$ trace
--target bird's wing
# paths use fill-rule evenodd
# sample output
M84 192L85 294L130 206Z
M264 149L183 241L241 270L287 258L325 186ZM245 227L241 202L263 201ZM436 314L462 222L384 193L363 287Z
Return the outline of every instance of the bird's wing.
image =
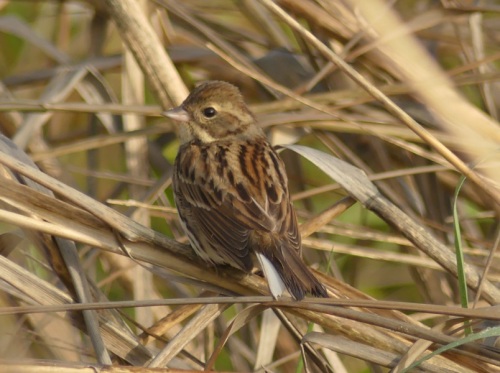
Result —
M248 227L237 220L233 211L229 208L228 203L223 201L226 197L219 198L202 185L195 184L178 177L175 183L175 198L180 217L191 242L197 249L198 253L207 253L201 257L218 264L225 263L247 270L251 269L252 263L249 256L248 239L250 231Z
M270 232L287 242L286 247L296 251L300 256L301 248L301 241L295 212L291 203L288 190L288 183L284 165L281 159L268 142L257 142L247 146L241 145L238 153L238 162L232 162L233 167L239 167L241 176L231 189L235 198L233 204L237 210L242 211L240 218L245 220L251 227L258 227L262 230Z
M300 254L300 238L295 215L289 200L284 169L277 155L269 145L268 157L275 157L265 162L267 168L261 163L253 163L252 167L264 167L256 172L257 177L250 178L246 172L239 172L243 176L234 180L227 176L217 183L206 181L207 166L203 165L204 159L198 157L195 163L191 157L180 157L176 162L177 170L174 174L174 184L177 207L191 241L198 248L198 252L212 250L206 255L213 260L214 255L222 258L216 262L226 262L248 270L251 265L249 254L249 235L254 231L279 235L289 242L289 246ZM240 164L230 164L233 169ZM275 166L279 169L271 169Z

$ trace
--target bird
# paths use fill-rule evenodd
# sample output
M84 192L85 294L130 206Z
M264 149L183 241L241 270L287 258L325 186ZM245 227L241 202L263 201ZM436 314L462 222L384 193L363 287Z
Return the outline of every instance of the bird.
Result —
M228 265L249 273L259 265L268 283L273 299L279 299L286 291L296 300L301 300L308 294L317 297L328 297L325 287L308 268L301 258L301 239L296 214L290 199L285 165L266 137L237 87L225 81L207 81L195 87L181 105L162 113L178 124L180 145L175 161L172 181L174 198L182 226L196 255L206 262L214 266Z

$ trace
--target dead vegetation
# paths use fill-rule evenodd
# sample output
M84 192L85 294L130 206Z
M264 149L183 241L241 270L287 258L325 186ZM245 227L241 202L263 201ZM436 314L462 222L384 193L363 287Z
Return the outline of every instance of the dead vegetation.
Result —
M500 371L499 341L500 265L498 214L500 210L498 66L500 7L493 1L416 1L412 2L300 0L183 1L91 0L87 1L5 1L0 4L1 85L0 118L0 158L2 181L0 185L0 372L82 372L193 371L364 372L369 371L482 372ZM197 81L220 79L239 85L273 142L288 147L283 152L304 239L304 257L331 292L331 299L271 300L264 280L258 275L245 276L227 268L212 269L197 261L187 247L172 204L170 177L177 146L174 126L160 116L162 110L180 103Z

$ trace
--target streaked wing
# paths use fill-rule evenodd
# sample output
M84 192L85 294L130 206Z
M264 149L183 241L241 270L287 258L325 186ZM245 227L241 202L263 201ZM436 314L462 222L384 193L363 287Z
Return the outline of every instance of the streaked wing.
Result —
M190 240L195 249L202 258L219 264L226 263L247 270L251 269L252 264L249 257L248 238L250 230L242 224L226 215L231 213L223 203L218 204L208 189L188 182L180 177L175 181L175 198L180 217Z
M287 247L292 249L300 255L301 251L301 240L295 213L290 201L284 164L278 155L267 141L251 143L244 145L238 145L239 149L237 151L240 169L245 177L245 187L253 197L253 202L265 210L265 214L271 224L266 227L269 231L279 235L281 240L287 241ZM238 202L242 205L246 205L247 217L251 219L253 217L249 208L254 206L243 196L239 195ZM252 222L254 226L260 223L258 216Z
M224 148L223 154L228 162L221 179L216 183L206 178L207 174L217 174L217 165L221 160L221 147L217 146L206 149L190 146L179 152L174 182L176 201L181 218L184 222L192 243L201 254L205 250L206 256L216 263L226 262L249 270L250 263L248 242L250 233L254 231L272 232L278 234L289 241L291 247L298 252L300 251L300 238L294 213L289 201L286 186L286 176L282 174L283 166L278 170L274 169L281 161L268 144L264 143L259 155L266 158L265 162L255 163L256 158L228 157L226 153L238 154L242 150L249 154L249 145L244 149L239 149L237 144L231 144ZM241 170L247 160L253 164ZM256 168L260 164L268 167ZM241 177L234 177L237 172ZM191 151L186 155L185 150Z
M290 206L290 212L287 216L285 223L283 225L283 229L286 234L287 239L288 237L289 247L295 250L301 257L301 248L302 250L301 242L301 238L296 217L295 210Z

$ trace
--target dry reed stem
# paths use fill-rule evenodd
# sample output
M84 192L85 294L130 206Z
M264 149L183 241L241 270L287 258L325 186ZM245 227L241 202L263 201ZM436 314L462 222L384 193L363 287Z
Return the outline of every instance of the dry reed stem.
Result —
M17 37L27 47L16 50L10 39L1 62L11 70L1 86L0 128L36 161L42 172L26 164L26 154L3 141L0 219L4 224L0 242L0 322L6 331L0 335L0 371L130 371L167 363L171 368L200 371L205 365L237 371L272 369L278 371L294 371L301 347L309 371L362 371L369 363L400 369L443 344L461 338L462 317L473 321L476 330L484 330L498 321L498 310L484 302L498 303L499 266L495 232L498 211L493 206L498 193L498 160L489 153L498 141L496 90L498 43L494 43L497 13L486 14L486 8L453 10L422 6L420 15L411 13L400 3L388 8L388 2L337 2L290 0L230 3L157 1L148 3L110 0L102 2L66 3L37 2L37 6L22 8L33 17L21 19L8 2L2 6L10 17L0 17L0 29ZM383 219L348 200L339 210L338 200L354 190L342 180L343 188L289 151L281 153L286 160L304 238L305 257L328 288L333 298L295 303L250 295L267 294L266 282L258 275L245 276L229 269L210 269L194 259L171 212L158 218L157 206L142 215L141 224L129 218L152 202L170 207L169 177L175 145L174 126L157 121L161 110L181 101L195 82L207 79L225 79L240 85L264 128L280 139L290 139L344 159L368 174L356 187L373 191L372 181L385 198L363 202ZM487 279L479 297L481 308L456 308L455 277L443 274L442 267L455 274L448 210L458 178L455 168L473 177L460 193L459 203L470 285L475 288L482 277ZM499 372L499 352L480 343L470 343L422 364L424 371ZM53 235L75 243L91 295L83 304L74 304L73 286L55 250L49 256L43 247L57 248ZM96 354L89 349L80 310L97 312L98 331L111 355L121 358L108 367L98 366ZM21 175L53 191L54 195L37 192L33 183L18 184ZM107 208L101 201L132 198L140 201ZM136 68L129 68L132 54L147 81L147 95ZM125 113L147 122L122 125ZM200 288L238 297L209 297ZM126 63L108 53L122 53L122 41L128 57ZM146 308L122 313L107 308L135 307ZM356 84L344 77L335 63L355 78ZM307 333L306 322L313 322L319 330ZM279 318L260 314L272 307ZM479 102L490 115L480 112L471 101ZM269 66L258 59L263 55L272 59ZM273 49L285 46L297 55ZM49 265L60 265L56 277ZM104 34L109 19L115 27ZM454 66L446 71L443 66L451 60ZM386 106L375 105L371 94ZM116 72L127 80L120 85ZM320 92L309 92L318 82ZM130 269L140 263L140 273ZM88 361L86 366L68 361ZM41 324L50 318L50 328ZM150 105L152 94L158 105Z

